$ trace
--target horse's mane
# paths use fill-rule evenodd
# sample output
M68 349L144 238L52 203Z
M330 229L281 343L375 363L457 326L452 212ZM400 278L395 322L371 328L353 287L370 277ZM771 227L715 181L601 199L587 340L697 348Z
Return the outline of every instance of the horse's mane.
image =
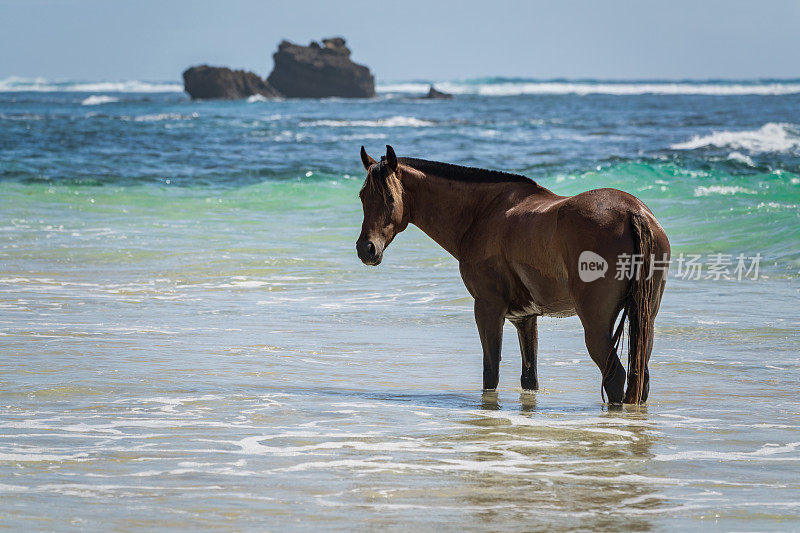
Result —
M479 183L497 183L510 182L529 183L534 185L538 185L534 180L522 175L493 170L473 167L469 167L414 158L400 157L397 162L411 167L427 174L431 174L456 181Z
M410 167L421 172L456 181L471 183L524 183L529 184L541 190L546 190L533 180L523 175L494 170L473 167L469 167L415 158L402 157L397 159L399 163ZM387 178L393 173L386 161L386 157L384 156L373 165L361 190L370 190L377 191L387 202L391 197L388 188Z

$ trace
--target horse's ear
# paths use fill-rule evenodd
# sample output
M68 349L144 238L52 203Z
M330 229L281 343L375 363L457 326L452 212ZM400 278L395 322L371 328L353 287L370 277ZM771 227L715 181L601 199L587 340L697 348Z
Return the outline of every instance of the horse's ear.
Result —
M386 155L386 161L388 165L392 170L396 172L398 163L396 155L394 150L391 145L386 145L387 152Z
M372 157L368 155L363 145L362 144L360 153L363 166L367 171L376 161Z

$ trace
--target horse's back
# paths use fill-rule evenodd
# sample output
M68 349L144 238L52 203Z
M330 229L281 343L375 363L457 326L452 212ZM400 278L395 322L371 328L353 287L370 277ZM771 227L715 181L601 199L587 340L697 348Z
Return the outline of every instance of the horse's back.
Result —
M588 251L602 257L607 263L612 274L621 261L625 264L625 257L631 257L637 253L635 218L643 222L651 233L654 243L653 253L659 259L669 256L670 247L665 232L649 208L639 198L618 189L605 188L592 190L567 198L558 208L558 236L565 262L572 278L578 277L581 254Z

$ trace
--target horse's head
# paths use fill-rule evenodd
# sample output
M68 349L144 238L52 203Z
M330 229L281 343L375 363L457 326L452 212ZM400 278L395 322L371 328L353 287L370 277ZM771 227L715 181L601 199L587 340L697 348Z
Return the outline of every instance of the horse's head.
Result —
M356 249L359 257L365 264L375 266L380 264L385 249L397 234L408 226L408 210L404 208L403 187L397 174L398 162L393 148L387 144L387 155L377 162L367 154L363 146L361 148L361 160L368 174L359 195L362 203L364 215L361 233L356 243Z

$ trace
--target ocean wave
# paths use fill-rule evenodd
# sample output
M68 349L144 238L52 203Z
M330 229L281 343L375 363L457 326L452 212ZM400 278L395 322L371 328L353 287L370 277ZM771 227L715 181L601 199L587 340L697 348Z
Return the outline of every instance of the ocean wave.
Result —
M771 81L705 82L675 81L598 81L592 80L574 81L510 80L501 78L489 80L442 81L432 83L415 81L378 83L376 89L379 93L424 94L432 84L438 89L453 94L473 94L503 96L534 94L575 94L642 95L646 94L663 95L783 95L800 93L800 80ZM0 92L20 92L25 91L48 92L121 92L138 93L183 92L183 85L175 82L153 82L137 80L105 81L50 80L46 78L27 78L11 76L0 80ZM259 102L263 99L257 95L247 99L251 102Z
M757 130L731 131L722 131L703 136L696 136L685 142L674 144L670 148L677 150L692 150L700 148L714 147L748 151L752 153L773 152L781 152L786 153L800 151L800 134L796 125L785 123L775 123L771 122L765 124Z
M192 120L199 117L198 113L187 114L169 113L162 113L158 114L153 114L134 116L121 116L120 119L123 120L137 122L147 122L170 121Z
M139 115L121 115L93 112L88 112L85 117L91 119L99 119L130 122L149 122L172 121L181 121L192 120L200 117L200 114L196 112L190 114L172 113L159 113ZM84 104L88 106L93 104Z
M384 93L426 93L431 85L428 83L421 83L411 82L405 83L401 82L397 83L376 84L376 91Z
M106 95L91 95L83 100L80 104L84 106L99 105L103 104L119 102L119 98Z
M344 135L333 137L337 141L354 141L371 139L374 140L384 139L388 138L388 134L382 133L358 133L356 134Z
M319 126L326 127L413 127L434 126L434 122L413 117L399 116L395 116L386 119L368 120L318 120L303 122L299 125L303 127L315 127Z
M31 113L20 113L4 114L0 113L0 120L19 121L35 121L44 120L50 117L46 115Z
M694 197L707 196L714 194L726 195L743 194L756 194L758 192L738 186L729 186L714 185L710 186L699 186L694 189Z
M800 93L800 81L748 82L644 82L572 81L500 80L486 81L475 80L442 82L432 84L439 90L455 94L471 94L503 96L534 94L568 94L583 95L596 94L619 95L713 95L717 96L738 95L780 95ZM402 93L419 94L427 92L431 84L420 82L398 82L377 85L377 91L384 93Z
M119 81L55 81L44 78L24 78L11 76L0 80L0 92L106 92L143 93L178 92L183 92L183 85L169 82L151 82L135 80Z
M749 157L736 151L729 153L727 159L731 161L735 161L746 165L750 167L754 167L756 166L752 159Z

